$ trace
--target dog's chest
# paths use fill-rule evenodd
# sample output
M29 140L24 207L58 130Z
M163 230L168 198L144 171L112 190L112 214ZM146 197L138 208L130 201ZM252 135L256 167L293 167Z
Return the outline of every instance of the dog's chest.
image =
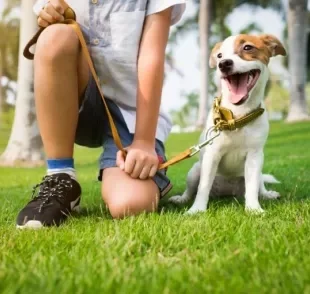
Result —
M247 154L249 149L258 148L261 143L261 138L257 138L251 128L245 128L237 131L227 132L221 134L221 139L217 142L221 158L218 168L218 174L225 176L240 176L244 175L244 167Z
M224 155L222 157L218 166L218 174L224 176L242 176L244 173L244 167L247 151L244 149L240 150L233 150L228 152Z
M265 143L268 135L268 120L265 114L253 122L240 129L233 131L222 131L219 136L215 138L212 145L207 145L207 147L202 150L200 157L201 161L205 157L213 156L220 157L219 166L218 164L217 174L225 176L243 176L246 157L250 150L259 150L263 149ZM207 127L207 131L212 125L212 113L210 113ZM200 137L201 141L205 139L204 137Z

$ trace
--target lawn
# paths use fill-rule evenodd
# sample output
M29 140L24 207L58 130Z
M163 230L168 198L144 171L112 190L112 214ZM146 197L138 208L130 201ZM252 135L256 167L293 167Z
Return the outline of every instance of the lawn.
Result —
M207 213L188 217L182 214L185 208L178 208L162 200L160 213L146 215L113 222L101 200L99 184L96 180L97 172L97 160L100 150L88 150L76 147L76 159L79 178L83 188L82 213L73 217L62 227L37 231L20 231L15 229L15 217L21 207L29 200L32 186L40 180L44 172L44 168L28 169L0 168L0 293L161 293L310 293L310 123L288 125L281 123L273 123L265 154L264 171L275 175L282 183L273 187L283 195L279 201L260 201L266 212L263 216L245 214L243 197L211 200ZM169 174L175 187L169 195L182 193L185 187L186 174L195 159L191 159L170 168ZM197 142L199 133L172 135L167 143L168 157ZM8 134L7 130L1 130L0 151L4 148Z

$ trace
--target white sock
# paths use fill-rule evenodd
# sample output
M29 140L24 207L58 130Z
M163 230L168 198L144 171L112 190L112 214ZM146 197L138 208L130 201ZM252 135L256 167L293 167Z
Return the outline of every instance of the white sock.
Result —
M68 167L66 168L59 168L47 169L47 175L51 175L55 174L64 173L68 174L71 178L75 180L77 179L76 170L74 168Z

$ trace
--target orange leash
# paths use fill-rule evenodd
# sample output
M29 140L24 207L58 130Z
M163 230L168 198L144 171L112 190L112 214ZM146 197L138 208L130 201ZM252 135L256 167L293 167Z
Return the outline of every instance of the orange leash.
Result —
M80 27L76 21L75 22L76 17L74 12L70 7L66 9L64 16L65 20L63 23L68 25L73 28L77 35L79 39L83 53L87 61L93 77L96 83L97 87L99 91L105 107L108 117L109 122L111 129L113 138L118 149L122 151L126 155L127 153L125 149L122 144L120 137L113 119L105 99L101 88L99 83L99 79L97 75L90 55L88 49L87 45ZM169 160L159 165L158 170L166 169L166 168L192 156L197 153L197 145L188 149ZM23 53L24 57L31 60L34 58L34 54L30 53L30 48L37 43L38 38L45 28L40 28L38 31L25 47Z

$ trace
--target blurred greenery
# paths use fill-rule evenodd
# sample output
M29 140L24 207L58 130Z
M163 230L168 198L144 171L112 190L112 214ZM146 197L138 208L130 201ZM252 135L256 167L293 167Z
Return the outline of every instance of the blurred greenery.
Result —
M13 16L12 17L12 12L19 3L19 1L14 0L7 2L0 16L0 80L0 114L1 120L3 120L3 116L2 112L9 111L9 106L6 102L6 98L9 92L15 96L15 91L11 86L10 81L16 81L17 79L18 60L19 40L19 19ZM6 83L2 79L2 77L6 77Z
M15 98L16 94L16 90L12 88L10 81L17 81L19 38L19 20L12 11L20 6L20 0L5 1L5 6L0 16L0 76L6 77L7 82L0 87L0 111L4 112L0 116L1 124L6 125L11 124L14 111L13 106L7 104L6 99L10 92ZM218 0L212 2L212 23L211 30L210 47L214 46L216 42L220 41L233 33L226 23L226 19L233 10L246 7L254 11L258 8L267 8L276 10L285 19L285 11L281 0ZM167 71L174 71L181 77L183 74L178 67L173 53L180 39L190 32L198 32L198 28L199 0L193 0L197 9L193 16L185 19L172 31L167 52ZM269 111L286 114L288 110L289 100L289 93L282 84L278 81L276 76L273 76L269 83L268 93L266 93L266 103ZM196 90L190 93L182 93L184 103L177 109L171 111L174 122L180 125L185 126L192 123L198 108L199 92ZM248 24L238 32L241 33L260 33L262 30L258 23L253 22ZM216 93L216 86L211 78L211 83L209 89L211 98ZM308 54L308 81L310 78L310 54ZM287 27L283 32L284 42L286 42L287 36ZM284 58L284 65L287 67L288 58ZM310 33L308 36L308 48L310 48ZM307 85L307 93L309 98L309 85Z

